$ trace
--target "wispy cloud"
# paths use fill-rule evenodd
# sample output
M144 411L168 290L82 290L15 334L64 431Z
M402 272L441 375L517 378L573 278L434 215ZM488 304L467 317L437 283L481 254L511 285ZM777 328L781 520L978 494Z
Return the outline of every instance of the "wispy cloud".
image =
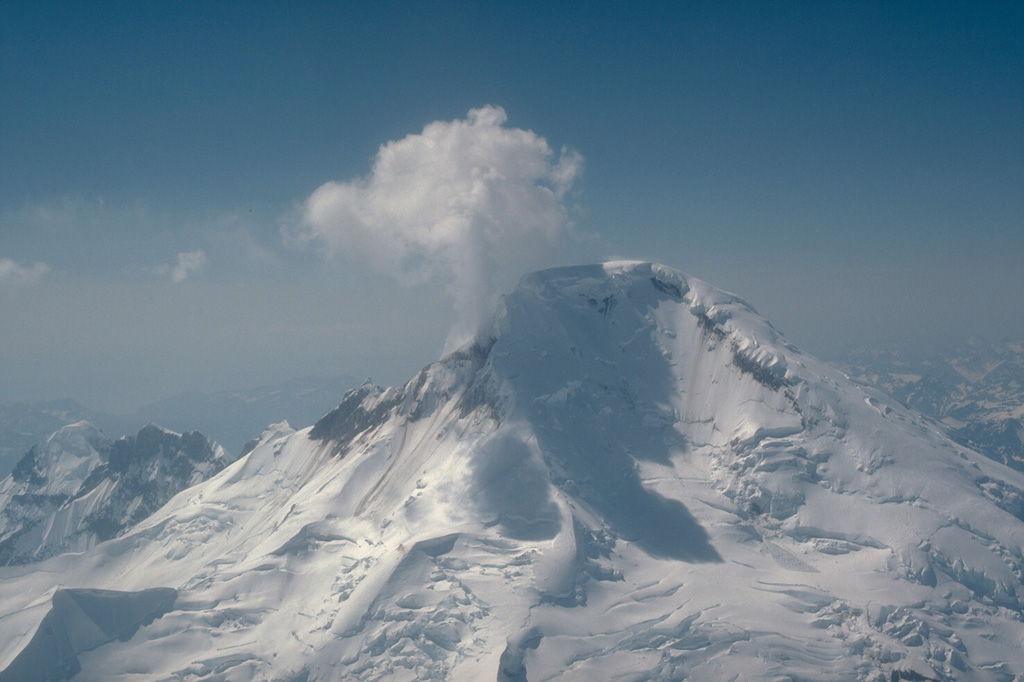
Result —
M281 263L279 255L265 245L266 235L258 232L274 233L272 229L261 230L264 214L258 213L254 216L251 211L234 210L222 212L208 219L203 229L208 246L218 254L218 263L225 261L240 269L249 270L279 267ZM276 224L273 219L268 219L269 223ZM280 248L280 242L275 244Z
M201 250L179 253L177 264L171 272L171 280L177 283L185 281L193 272L197 272L205 267L207 263L207 257L205 252Z
M491 305L496 292L525 271L544 265L551 250L571 228L565 198L582 171L582 156L566 148L555 154L546 140L531 131L507 127L505 110L494 105L471 110L466 119L431 122L422 132L381 145L369 176L344 182L328 182L317 189L302 205L300 220L284 232L292 244L316 244L329 255L339 255L407 280L442 282L451 296L459 321L448 345L468 340Z
M7 284L17 286L30 285L36 283L51 270L50 266L39 261L29 266L22 265L10 258L0 258L0 284Z
M204 269L208 261L205 251L201 250L183 252L178 254L176 264L164 264L151 269L156 274L162 276L169 276L171 280L176 283L180 283L185 281L194 273Z

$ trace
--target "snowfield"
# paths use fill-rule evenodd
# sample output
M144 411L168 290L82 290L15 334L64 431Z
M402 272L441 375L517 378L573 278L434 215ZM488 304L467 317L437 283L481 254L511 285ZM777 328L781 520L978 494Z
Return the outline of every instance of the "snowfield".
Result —
M0 571L0 680L489 680L994 680L1024 680L1024 476L948 440L933 424L794 348L742 300L666 267L633 261L529 274L501 303L488 330L475 343L429 366L402 388L360 387L314 426L297 432L284 423L269 427L253 450L208 480L188 488L122 534L86 550Z

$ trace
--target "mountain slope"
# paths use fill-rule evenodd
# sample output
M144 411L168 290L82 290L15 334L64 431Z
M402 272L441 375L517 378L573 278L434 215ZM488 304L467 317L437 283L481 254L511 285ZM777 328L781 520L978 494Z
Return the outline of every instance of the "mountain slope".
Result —
M174 606L129 637L76 653L77 679L481 680L814 679L850 680L937 679L1007 680L1023 674L1024 476L953 443L926 421L795 349L741 300L680 273L643 262L551 270L527 277L501 303L489 331L477 343L424 369L404 388L360 387L310 429L271 428L252 451L216 476L185 491L131 530L78 556L57 556L36 569L0 568L0 666L8 666L23 651L39 656L33 636L44 619L69 631L56 587L121 591L130 602L156 588L174 589Z

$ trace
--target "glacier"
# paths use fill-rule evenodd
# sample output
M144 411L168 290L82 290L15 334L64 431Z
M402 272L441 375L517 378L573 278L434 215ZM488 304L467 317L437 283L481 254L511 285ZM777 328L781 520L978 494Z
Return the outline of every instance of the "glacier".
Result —
M544 271L524 277L474 342L428 366L403 387L360 386L311 428L271 425L247 454L107 541L28 565L0 567L0 676L48 655L41 628L55 628L75 642L73 662L49 679L102 680L718 680L1024 680L1024 475L951 441L937 425L797 349L741 299L662 265L622 261ZM92 611L68 607L70 593L83 603L122 603L133 612L98 636Z

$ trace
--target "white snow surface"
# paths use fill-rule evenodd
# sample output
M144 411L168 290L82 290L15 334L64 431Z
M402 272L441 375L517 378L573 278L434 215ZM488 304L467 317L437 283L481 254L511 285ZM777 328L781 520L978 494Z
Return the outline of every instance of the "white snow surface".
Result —
M79 680L888 680L893 679L1024 680L1024 476L949 441L931 422L847 381L840 373L791 346L742 300L668 268L647 263L617 262L545 271L527 277L500 303L489 332L471 346L427 367L403 388L360 387L316 426L296 432L285 423L268 429L255 449L214 477L185 491L119 538L33 565L0 569L0 671L10 665L35 635L59 587L133 592L172 587L178 595L171 609L130 636L78 652Z

